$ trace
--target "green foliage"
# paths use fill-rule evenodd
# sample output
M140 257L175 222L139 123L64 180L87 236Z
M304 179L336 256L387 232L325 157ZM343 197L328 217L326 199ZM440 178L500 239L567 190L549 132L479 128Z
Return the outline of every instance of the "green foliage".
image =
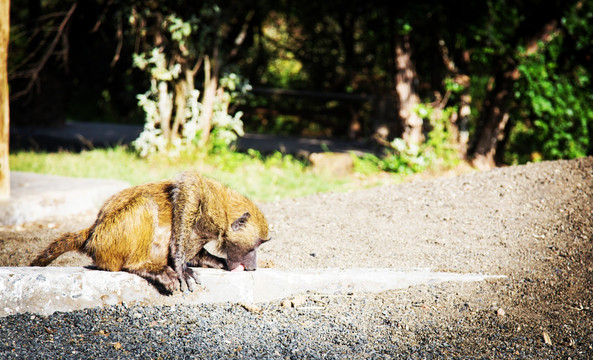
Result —
M296 159L290 155L285 155L279 152L265 157L255 150L251 150L246 154L222 150L206 161L211 164L215 162L219 165L215 171L205 173L245 194L252 193L254 198L268 201L283 198L292 198L320 192L335 191L342 191L352 187L350 181L346 179L334 178L310 172L305 162Z
M436 108L431 104L420 104L415 110L431 130L427 133L425 142L419 145L408 145L402 138L396 138L390 142L386 148L383 157L369 157L368 160L375 162L376 166L382 170L407 175L420 172L435 167L443 168L455 166L459 161L449 119L452 113L457 111L456 107L447 107L444 109Z
M261 50L267 54L268 61L261 74L260 82L272 87L287 88L302 83L307 80L308 76L306 71L304 71L302 63L291 49L296 49L302 39L297 35L301 32L299 28L293 29L295 25L295 19L290 16L277 13L271 13L263 23L261 33L256 37L261 45Z
M579 1L573 6L571 11L561 19L561 22L571 40L574 41L574 49L578 52L584 51L590 53L593 42L593 34L592 30L593 26L593 3L590 1Z
M211 148L227 147L243 134L242 112L238 111L233 116L228 113L229 103L238 99L248 91L250 87L248 83L234 72L226 73L216 85L217 90L213 99L208 99L194 88L194 76L198 67L190 69L188 64L195 62L203 56L208 57L207 52L213 50L206 48L204 43L193 44L192 38L212 31L204 22L206 18L219 16L220 9L216 6L210 7L206 6L202 11L201 17L192 16L186 21L174 13L168 14L158 30L161 36L169 39L167 47L160 45L146 53L134 54L134 66L149 73L151 80L151 89L145 93L137 96L139 105L147 115L144 130L132 145L143 156L159 153L177 156L183 148L193 148L206 145ZM204 70L207 78L214 82L218 75L217 71L210 72L210 67ZM206 144L200 142L205 133L209 136ZM136 17L130 17L131 22L141 21ZM212 109L206 114L207 107Z
M220 89L223 90L218 93L213 105L212 122L212 129L207 146L209 150L224 149L228 149L239 137L244 135L243 122L242 120L243 112L238 111L233 115L229 114L228 109L230 103L241 104L247 96L251 86L244 78L233 72L224 74L220 81ZM194 136L194 144L198 143Z
M524 58L519 67L521 78L516 84L515 97L520 105L516 113L517 123L512 132L506 161L513 163L523 163L529 160L575 158L584 156L592 149L591 136L593 129L593 93L591 93L593 69L578 64L572 65L566 64L568 41L574 41L575 48L582 49L587 41L590 49L593 44L591 33L593 29L593 6L587 3L588 10L576 8L576 12L585 10L584 17L572 13L562 21L567 33L557 32L552 40L545 44L540 44L541 50Z
M485 23L475 23L471 28L471 32L467 35L472 38L470 41L476 43L471 55L473 61L485 70L491 70L492 62L497 60L500 57L515 51L513 41L517 34L517 29L525 19L525 14L522 13L519 8L522 4L508 0L490 0L485 2L487 9L485 19Z
M409 174L419 172L427 168L431 162L432 154L422 150L426 149L415 144L409 145L401 138L396 138L389 143L389 147L386 149L384 157L378 162L378 166L385 171L403 174Z
M354 172L363 176L371 176L379 174L382 170L379 168L378 164L380 163L381 159L375 155L368 153L360 155L351 154L353 161L353 168Z
M431 105L421 104L419 108L425 111L418 110L422 118L429 124L431 129L428 133L424 146L427 152L432 154L430 165L434 167L451 167L457 165L459 158L456 135L452 129L451 118L458 110L456 105L448 106L443 109L436 109ZM462 89L455 88L460 91Z
M304 79L306 79L306 73L301 71L302 69L302 63L291 56L286 57L288 58L281 58L273 59L268 65L265 72L262 75L262 81L271 86L282 88L289 88L292 84L300 82Z
M575 158L585 156L590 146L590 133L593 122L593 95L590 91L591 82L587 73L583 68L577 68L572 75L568 74L560 74L556 72L554 60L550 61L541 55L535 55L519 67L524 78L518 83L516 97L526 106L521 109L521 113L531 119L515 129L509 155L513 161L524 162L527 156L536 152L541 152L543 159ZM516 145L522 146L522 157L518 155Z
M11 106L12 117L29 120L27 109L34 108L39 123L57 118L107 120L136 118L140 106L148 119L144 137L137 142L142 155L157 151L170 152L182 157L200 147L199 153L220 152L241 134L242 111L249 115L248 130L255 131L344 137L349 131L349 119L358 119L363 132L356 134L368 139L373 135L375 119L397 121L397 111L391 104L382 110L371 101L321 100L314 96L259 96L241 104L243 84L233 74L247 74L253 84L318 92L359 94L378 99L394 94L396 57L394 46L398 36L408 37L417 76L413 81L423 102L433 98L435 93L451 93L449 108L438 109L423 105L416 110L424 117L426 142L417 148L402 147L398 139L389 142L386 157L360 160L359 167L372 173L372 164L388 171L408 173L456 162L448 115L461 105L460 90L471 103L471 116L463 118L463 131L474 145L481 137L485 124L494 112L512 115L504 131L507 163L522 162L535 158L550 159L581 156L592 152L591 87L593 47L593 1L490 0L473 2L408 2L402 3L346 1L340 2L305 1L301 4L282 1L235 2L232 6L217 0L195 2L95 1L78 2L73 17L61 26L72 1L31 2L16 0L11 8L11 44L9 62L12 97L34 80L34 90L17 106ZM214 103L212 138L208 144L200 135L210 134L209 123L199 121L208 80L219 81L223 90ZM504 78L511 84L516 69L520 75L509 102L506 87L498 106L487 106ZM163 140L162 120L168 116L178 135ZM178 88L186 81L185 105L170 112L167 106L176 106ZM450 80L460 75L472 79L467 85ZM541 34L552 23L552 41ZM542 43L534 47L532 42L540 36ZM527 45L536 53L526 57ZM32 101L45 98L45 104Z

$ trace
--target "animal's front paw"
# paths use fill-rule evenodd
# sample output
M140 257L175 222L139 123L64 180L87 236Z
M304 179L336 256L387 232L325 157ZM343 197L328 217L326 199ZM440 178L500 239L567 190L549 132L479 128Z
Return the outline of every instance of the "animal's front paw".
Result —
M182 272L182 279L180 279L180 283L181 291L184 291L184 289L186 285L188 290L193 292L194 288L194 284L198 284L197 285L201 284L199 273L194 271L193 269L187 266L184 266Z

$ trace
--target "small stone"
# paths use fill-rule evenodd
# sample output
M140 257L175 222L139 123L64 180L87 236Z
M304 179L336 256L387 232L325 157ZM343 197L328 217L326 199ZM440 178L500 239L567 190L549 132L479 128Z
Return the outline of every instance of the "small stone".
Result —
M286 299L282 301L281 306L284 308L295 308L300 306L304 304L307 300L308 299L304 296L300 295L292 299L293 300Z
M296 296L291 302L292 303L292 307L298 307L302 305L306 302L307 298L305 296L299 295L300 296Z
M241 303L240 305L245 309L253 313L261 313L262 309L260 306L253 304Z
M506 313L505 313L504 309L500 308L498 308L497 312L496 312L499 317L501 317L505 316Z
M542 335L544 339L545 344L552 346L553 345L552 342L550 335L545 331L543 331Z

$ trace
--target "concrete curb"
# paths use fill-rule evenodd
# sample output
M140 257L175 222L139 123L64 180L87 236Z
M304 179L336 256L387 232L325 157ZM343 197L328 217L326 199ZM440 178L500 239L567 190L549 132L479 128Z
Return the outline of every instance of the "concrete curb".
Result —
M433 284L450 281L459 282L482 281L488 279L503 278L506 276L435 272L425 269L406 271L391 269L295 269L291 270L271 269L260 269L254 272L232 272L210 269L197 269L201 277L201 286L193 292L177 293L170 296L161 295L155 288L142 278L123 272L111 272L87 269L80 267L0 267L0 317L27 312L44 315L48 315L58 311L69 311L108 305L124 304L129 305L161 305L215 303L252 303L272 301L308 291L324 294L359 292L373 293L396 289L401 289L420 284Z
M37 220L52 216L64 216L78 214L89 210L98 209L108 197L129 186L126 182L114 180L73 178L13 171L10 175L11 187L11 198L0 202L0 226L18 224Z

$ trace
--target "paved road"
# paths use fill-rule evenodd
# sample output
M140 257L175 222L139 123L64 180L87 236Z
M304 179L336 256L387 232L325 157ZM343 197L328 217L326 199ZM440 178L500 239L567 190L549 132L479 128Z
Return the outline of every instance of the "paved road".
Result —
M64 126L44 128L17 128L11 130L11 146L28 149L54 151L65 149L77 151L90 148L112 146L120 144L128 144L137 138L142 130L141 126L131 125L93 123L68 122ZM355 142L333 139L306 138L291 136L280 136L260 134L247 134L237 141L237 150L244 151L250 148L258 150L264 153L270 153L276 151L300 155L326 151L339 152L353 151L358 152L370 152L369 146L362 142Z

